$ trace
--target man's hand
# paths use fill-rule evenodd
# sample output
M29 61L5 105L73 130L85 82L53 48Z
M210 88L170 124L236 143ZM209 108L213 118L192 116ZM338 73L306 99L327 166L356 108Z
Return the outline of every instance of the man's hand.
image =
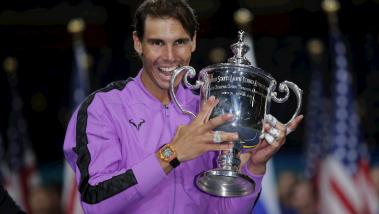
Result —
M276 118L271 115L267 115L267 117L263 121L263 129L262 134L260 137L260 141L254 149L250 153L250 160L248 168L253 174L257 175L261 175L265 173L266 168L266 164L271 157L284 145L286 139L286 135L295 130L303 118L303 115L297 116L287 127L283 124L279 122Z
M193 159L208 151L229 150L234 146L230 143L219 143L222 142L230 142L238 140L239 138L237 133L230 133L219 131L215 138L215 133L213 129L229 121L233 120L233 116L229 114L218 116L209 120L212 111L219 101L212 95L203 106L197 117L187 126L179 126L177 130L174 138L170 144L176 149L177 155L178 160L182 162ZM215 139L220 142L214 142Z

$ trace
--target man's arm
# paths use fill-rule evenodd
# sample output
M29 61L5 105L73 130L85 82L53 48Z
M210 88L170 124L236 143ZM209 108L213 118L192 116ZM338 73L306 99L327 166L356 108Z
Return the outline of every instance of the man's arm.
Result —
M101 100L95 98L89 106L85 101L73 116L68 126L64 145L64 149L66 158L75 172L77 181L81 196L83 209L89 213L119 213L124 211L126 207L143 198L153 188L165 179L166 175L162 169L154 152L150 154L140 154L143 156L140 161L126 168L124 163L125 159L121 145L126 144L131 142L120 142L115 126Z

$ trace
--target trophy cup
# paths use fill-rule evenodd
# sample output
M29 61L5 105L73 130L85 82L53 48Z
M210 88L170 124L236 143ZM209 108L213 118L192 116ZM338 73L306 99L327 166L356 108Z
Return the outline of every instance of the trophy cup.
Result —
M252 193L255 188L255 182L248 176L240 172L240 160L239 156L242 150L252 148L259 142L259 137L262 130L262 120L266 114L269 114L272 100L277 103L282 103L288 100L290 92L289 89L292 89L297 99L297 107L292 117L286 124L290 123L299 113L301 107L302 97L302 90L294 83L287 81L280 83L278 89L281 92L285 93L284 97L279 98L275 90L277 84L274 78L263 70L257 67L251 66L245 55L249 48L243 41L244 32L239 30L239 41L231 46L234 56L228 60L228 63L222 63L209 66L201 70L194 85L190 84L187 78L193 78L197 75L195 69L189 66L180 67L175 70L170 81L170 93L173 100L177 107L184 113L196 117L195 113L185 110L175 97L174 85L175 79L181 72L185 71L183 80L187 88L194 90L199 89L200 95L201 103L205 102L210 96L214 96L219 99L219 103L212 112L210 118L229 113L234 114L234 120L218 127L215 130L230 132L238 132L240 140L234 143L233 148L229 151L221 151L218 157L217 162L218 167L199 174L196 178L196 185L203 191L209 194L222 197L234 197L247 195Z

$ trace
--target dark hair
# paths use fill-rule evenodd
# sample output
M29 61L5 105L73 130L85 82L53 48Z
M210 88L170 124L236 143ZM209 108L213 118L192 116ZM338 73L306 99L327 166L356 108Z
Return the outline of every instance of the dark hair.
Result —
M146 18L149 16L157 18L174 18L178 20L189 35L193 38L196 31L198 27L198 23L195 16L192 8L188 4L186 0L146 0L137 8L134 19L134 28L137 33L137 36L142 40L144 34L145 22Z

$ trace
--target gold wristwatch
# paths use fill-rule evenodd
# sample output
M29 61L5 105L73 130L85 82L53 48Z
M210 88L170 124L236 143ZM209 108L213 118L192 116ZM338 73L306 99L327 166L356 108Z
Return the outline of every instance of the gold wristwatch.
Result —
M177 155L176 151L173 146L169 144L166 144L162 146L159 151L159 158L164 161L169 163L173 168L175 168L180 165L180 161L177 159Z

